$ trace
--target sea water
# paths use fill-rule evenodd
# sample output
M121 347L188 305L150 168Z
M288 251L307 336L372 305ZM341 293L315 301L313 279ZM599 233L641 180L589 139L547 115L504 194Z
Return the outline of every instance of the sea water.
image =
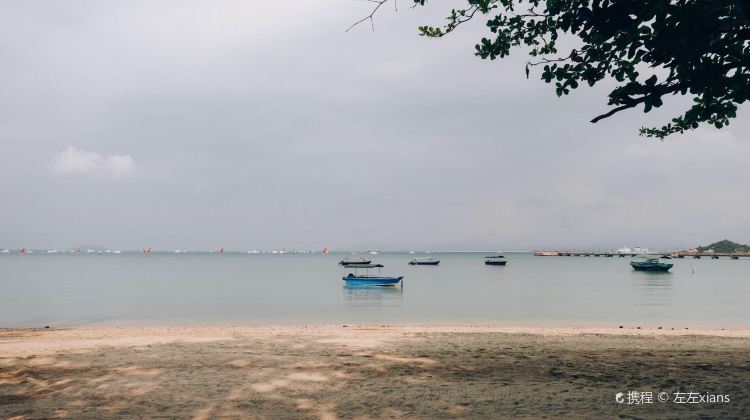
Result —
M309 255L292 254L124 253L120 254L0 254L0 327L57 327L86 325L263 324L362 323L473 323L519 325L607 326L728 327L747 326L750 314L750 260L673 259L674 266L669 273L635 272L629 265L630 258L536 257L527 253L506 253L508 266L485 266L483 253L429 253L441 261L439 266L409 266L410 259L428 254L386 253L365 256L385 266L383 274L404 276L403 288L346 288L341 278L352 270L338 266L338 262L349 254Z

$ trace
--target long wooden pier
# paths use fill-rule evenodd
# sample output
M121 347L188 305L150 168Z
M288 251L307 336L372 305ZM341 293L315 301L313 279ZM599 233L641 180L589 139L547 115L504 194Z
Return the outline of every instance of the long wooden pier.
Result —
M583 251L537 251L533 255L538 256L580 257L602 257L607 258L622 257L635 257L641 255L656 255L664 257L676 258L680 259L687 258L699 259L704 258L715 259L726 258L731 259L750 258L750 254L711 253L690 253L686 251L668 252L629 253L609 252Z

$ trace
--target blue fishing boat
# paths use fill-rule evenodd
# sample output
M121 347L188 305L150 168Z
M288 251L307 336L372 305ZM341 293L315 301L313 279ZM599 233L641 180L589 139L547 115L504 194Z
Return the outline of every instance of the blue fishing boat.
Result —
M355 271L342 278L348 286L397 286L402 280L404 276L394 277L381 275L380 271L384 266L380 264L348 264L346 268L351 268ZM378 269L378 274L374 275L370 274L370 270L376 268ZM365 274L360 274L359 270L365 270Z
M639 271L661 272L665 272L672 268L674 264L660 262L658 257L642 257L642 260L638 261L631 261L630 264L634 270Z

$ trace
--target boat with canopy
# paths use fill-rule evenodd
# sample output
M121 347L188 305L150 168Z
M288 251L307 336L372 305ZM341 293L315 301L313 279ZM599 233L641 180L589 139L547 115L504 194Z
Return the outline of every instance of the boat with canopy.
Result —
M343 278L347 286L360 286L364 285L371 286L395 286L402 282L403 276L396 277L390 276L385 276L381 274L381 270L384 266L381 264L350 264L345 267L354 270L344 277ZM370 274L373 269L377 269L377 274Z

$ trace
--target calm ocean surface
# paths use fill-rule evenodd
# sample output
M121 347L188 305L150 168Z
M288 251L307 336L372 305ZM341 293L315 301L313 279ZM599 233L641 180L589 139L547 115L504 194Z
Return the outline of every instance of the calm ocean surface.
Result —
M183 254L156 254L0 255L0 327L20 327L98 325L353 323L480 323L570 325L646 325L670 327L704 326L725 327L747 326L750 322L750 260L675 259L673 271L667 274L634 272L628 264L631 258L535 257L530 254L506 253L509 263L504 267L484 266L482 253L431 253L442 261L438 267L406 265L410 259L424 254L386 253L372 257L374 262L386 265L383 274L405 275L403 288L345 288L341 277L348 272L336 264L347 254L313 255Z

